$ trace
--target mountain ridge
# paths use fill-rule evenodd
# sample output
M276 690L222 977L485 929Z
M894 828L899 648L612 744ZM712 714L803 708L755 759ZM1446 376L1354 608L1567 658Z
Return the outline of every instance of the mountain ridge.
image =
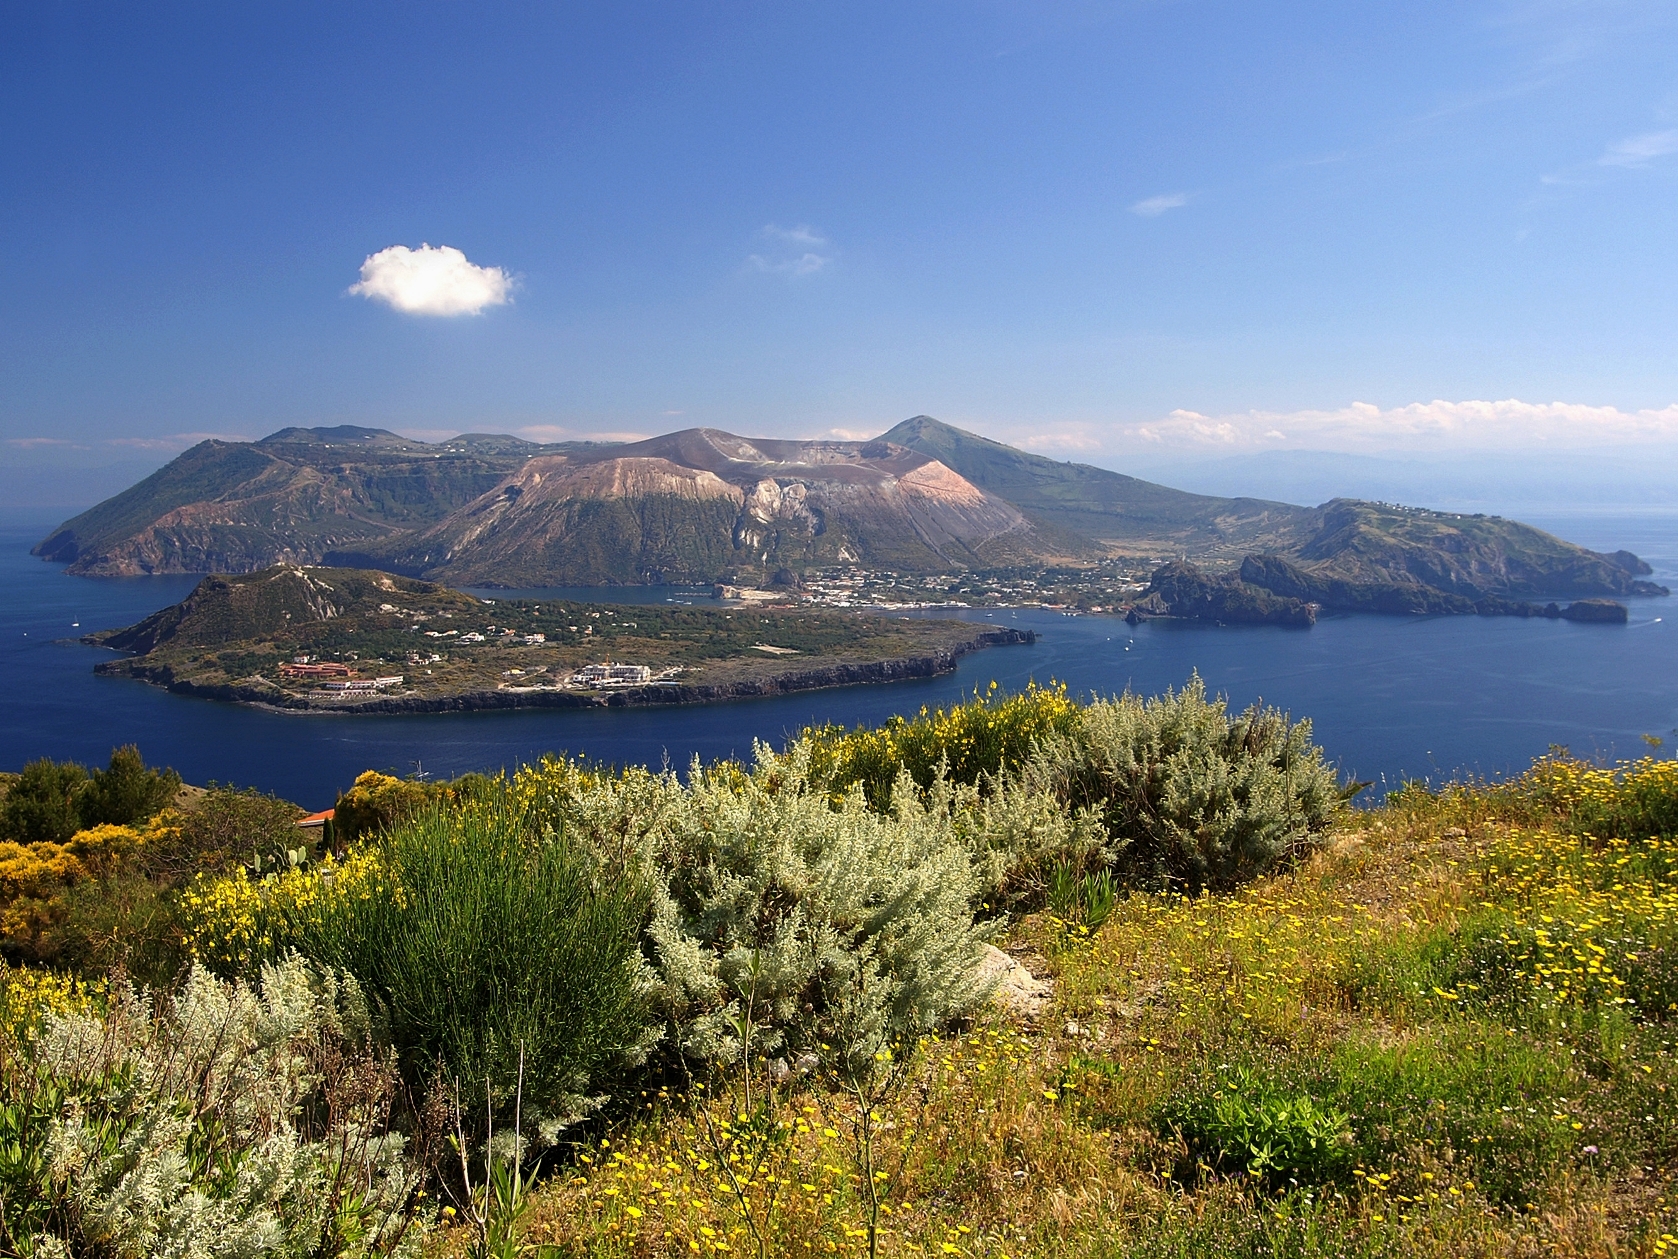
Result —
M921 575L1035 564L1083 564L1122 556L1149 563L1184 557L1219 571L1279 574L1288 598L1301 580L1397 591L1391 606L1433 606L1403 592L1434 589L1466 600L1543 595L1591 597L1665 592L1642 578L1649 567L1629 552L1597 554L1517 522L1344 499L1313 506L1194 494L1089 465L1058 461L1004 445L922 415L867 441L748 438L714 428L690 428L634 442L531 443L508 435L470 433L432 444L357 425L285 428L254 442L204 441L140 482L61 525L33 550L78 574L117 575L164 572L254 572L277 563L365 567L460 585L539 586L721 581L763 585L772 574L847 565Z

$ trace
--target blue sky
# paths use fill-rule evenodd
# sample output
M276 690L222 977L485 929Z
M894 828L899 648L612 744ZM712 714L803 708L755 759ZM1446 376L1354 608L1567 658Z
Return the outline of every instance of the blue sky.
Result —
M1669 3L714 3L606 5L0 4L0 458L162 459L203 433L256 436L292 423L367 423L430 436L484 429L544 438L709 425L760 435L872 434L921 411L1046 453L1120 465L1298 449L1395 456L1670 449L1678 433L1678 10ZM351 289L381 250L458 249L466 273L507 289L475 313L416 315Z

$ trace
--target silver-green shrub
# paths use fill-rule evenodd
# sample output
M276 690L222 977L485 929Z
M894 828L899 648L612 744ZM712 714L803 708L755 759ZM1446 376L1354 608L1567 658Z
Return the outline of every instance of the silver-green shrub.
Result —
M515 787L537 825L587 843L604 867L628 862L644 873L655 890L647 934L650 958L659 976L660 1005L684 1056L718 1062L739 1057L747 1025L753 1029L753 1050L774 1054L821 1042L858 1047L915 1035L965 1013L986 995L976 967L991 928L976 921L988 888L1012 861L1008 854L1041 831L1056 843L1071 830L1063 811L1012 798L981 805L975 792L950 789L929 801L913 789L899 791L891 814L873 812L859 787L837 794L811 784L807 757L797 748L781 757L760 744L753 768L695 765L685 787L673 774L601 774L555 759L522 773Z
M7 1044L6 1110L43 1156L34 1204L10 1220L31 1222L10 1253L254 1259L258 1256L357 1256L417 1254L422 1231L413 1214L420 1176L388 1122L394 1076L390 1064L369 1049L366 1005L354 983L315 972L295 957L264 969L259 985L226 982L195 966L174 996L155 999L124 985L113 990L105 1010L46 1015L37 1029Z
M1085 705L1076 733L1043 741L1020 772L1025 788L1052 795L1074 810L1089 810L1101 816L1121 869L1134 881L1188 888L1228 888L1251 879L1309 845L1343 806L1344 796L1336 774L1312 741L1309 720L1294 722L1277 710L1256 704L1233 716L1221 698L1210 698L1197 675L1181 690L1146 700L1130 694Z

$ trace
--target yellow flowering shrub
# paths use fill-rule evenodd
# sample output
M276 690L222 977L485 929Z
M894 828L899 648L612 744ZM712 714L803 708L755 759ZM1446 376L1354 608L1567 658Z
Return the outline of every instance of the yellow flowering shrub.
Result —
M436 804L463 804L479 798L492 780L481 774L468 774L450 782L430 782L400 778L370 770L359 774L349 791L340 794L335 805L332 827L334 838L341 845L369 836Z
M134 865L149 837L133 827L105 824L78 832L63 844L47 842L26 844L0 840L0 902L20 896L50 896L65 885L87 877L97 877L114 873Z
M200 875L183 892L180 899L181 930L189 955L225 977L251 973L259 964L284 952L304 927L336 902L382 895L400 899L400 889L389 885L375 848L358 846L343 857L254 878L243 866L221 876Z
M87 879L103 879L133 871L140 866L153 839L152 829L103 824L77 832L63 844L51 842L21 843L0 840L0 939L25 956L38 957L43 940L61 916L67 891Z
M44 1016L82 1013L93 1009L105 995L106 987L103 981L91 981L46 970L24 967L10 967L0 961L0 1030L11 1036L18 1036L38 1026Z
M1678 759L1646 757L1611 767L1600 766L1559 752L1541 759L1515 783L1515 789L1569 820L1576 829L1600 836L1636 838L1678 834Z
M1042 687L1032 684L1019 694L1000 695L995 682L968 702L934 710L924 706L915 718L892 717L879 727L847 731L838 726L808 727L800 737L809 749L811 779L828 782L836 792L860 782L874 807L885 807L899 772L905 769L922 788L930 784L940 764L946 762L951 780L970 784L1023 764L1035 745L1050 737L1071 735L1079 719L1079 706L1067 697L1064 685Z

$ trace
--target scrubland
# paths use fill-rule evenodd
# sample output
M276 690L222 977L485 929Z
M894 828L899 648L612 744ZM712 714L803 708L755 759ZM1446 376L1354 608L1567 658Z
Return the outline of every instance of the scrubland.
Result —
M1554 753L1511 782L1407 788L1355 810L1302 724L1263 709L1231 714L1193 683L1174 696L1077 704L1056 690L995 695L869 731L811 730L782 753L676 776L550 759L509 777L435 785L364 775L343 799L329 852L194 841L191 870L147 850L178 850L195 824L169 811L133 823L104 865L68 868L82 833L56 843L57 875L24 874L34 845L14 842L0 859L8 917L0 1089L0 1254L853 1255L1661 1255L1677 1243L1678 763L1659 755L1610 768ZM143 880L156 911L91 949L54 897L86 903ZM994 990L999 948L1040 982Z

